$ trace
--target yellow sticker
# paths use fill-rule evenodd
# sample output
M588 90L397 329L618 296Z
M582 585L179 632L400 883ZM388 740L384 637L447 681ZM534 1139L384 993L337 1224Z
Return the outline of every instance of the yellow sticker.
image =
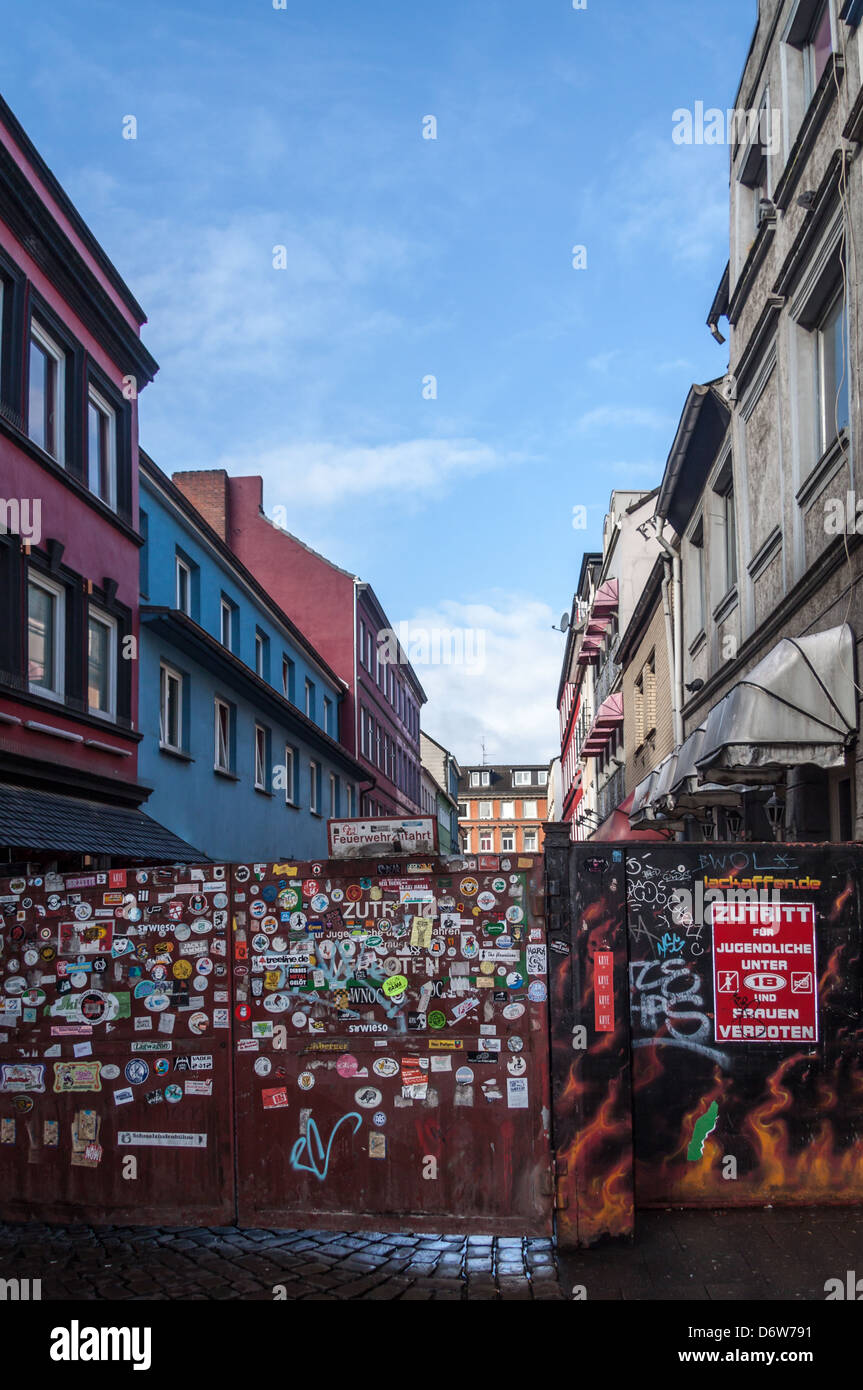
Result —
M273 864L273 874L281 876L295 876L297 872L297 868L288 864Z

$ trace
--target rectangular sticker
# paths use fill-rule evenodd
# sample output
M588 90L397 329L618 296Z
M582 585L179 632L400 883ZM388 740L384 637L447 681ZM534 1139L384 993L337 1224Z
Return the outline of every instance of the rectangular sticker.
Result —
M817 975L814 903L759 904L747 903L714 903L712 910L715 1014L715 1039L723 1043L756 1041L784 1044L818 1041Z
M141 1132L119 1131L117 1138L118 1145L122 1147L133 1147L206 1148L208 1136L204 1133L158 1132Z

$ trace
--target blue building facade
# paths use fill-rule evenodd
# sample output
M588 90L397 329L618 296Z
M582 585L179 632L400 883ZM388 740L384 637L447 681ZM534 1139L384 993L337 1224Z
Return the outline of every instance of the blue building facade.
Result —
M242 861L320 858L327 854L326 819L358 815L360 791L369 789L369 772L339 743L339 712L346 687L165 474L143 452L140 456L141 591L139 657L140 780L152 788L146 812L215 860Z

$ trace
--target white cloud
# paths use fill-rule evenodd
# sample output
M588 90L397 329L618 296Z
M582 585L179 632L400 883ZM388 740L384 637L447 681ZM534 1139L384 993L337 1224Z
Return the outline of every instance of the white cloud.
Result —
M670 415L654 409L617 406L602 406L594 409L581 416L577 422L577 428L584 431L612 427L631 427L664 430L674 426L675 422Z
M463 652L471 659L461 664L414 662L416 673L429 698L422 715L423 728L452 751L461 763L481 762L483 737L490 762L546 761L560 752L556 701L565 637L551 630L560 617L547 604L524 594L495 591L470 604L447 599L433 607L423 608L406 618L412 643L418 633L450 632L461 635ZM458 643L439 642L440 653L458 651ZM434 640L428 641L428 654L434 655Z
M215 465L233 474L261 473L274 504L286 501L331 505L380 494L408 499L417 495L440 495L467 477L499 469L516 459L514 455L504 456L491 447L470 439L418 439L401 443L342 447L330 442L310 442L221 457Z

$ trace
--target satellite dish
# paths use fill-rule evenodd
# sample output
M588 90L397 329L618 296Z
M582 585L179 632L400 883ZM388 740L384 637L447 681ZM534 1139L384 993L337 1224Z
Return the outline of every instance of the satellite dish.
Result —
M569 612L565 612L562 616L560 622L560 631L565 633L569 629L571 620Z

